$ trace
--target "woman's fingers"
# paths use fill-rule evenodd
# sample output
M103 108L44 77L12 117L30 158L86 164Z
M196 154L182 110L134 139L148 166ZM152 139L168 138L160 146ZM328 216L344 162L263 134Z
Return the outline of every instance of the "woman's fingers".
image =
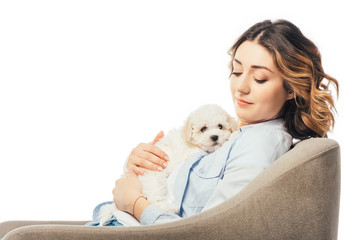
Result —
M134 165L147 169L157 171L159 171L164 170L162 169L166 167L166 161L151 153L145 151L137 155L132 157L131 161Z
M167 162L169 158L166 153L159 148L153 145L161 139L164 135L163 131L161 131L156 136L152 143L141 143L132 150L128 159L126 167L131 170L135 172L134 173L143 175L145 173L145 169L156 171L161 171L167 167Z
M148 172L146 171L145 170L141 168L136 166L136 165L133 164L131 165L127 168L135 173L135 174L139 175L143 175Z
M154 163L159 164L158 160L161 160L168 161L169 159L167 155L167 154L157 147L153 145L149 144L148 144L144 146L144 151L145 151L151 154L156 156L158 158L152 158L148 160L155 160Z
M160 131L154 139L152 143L153 146L156 142L158 142L163 136L164 138L164 132L162 131Z

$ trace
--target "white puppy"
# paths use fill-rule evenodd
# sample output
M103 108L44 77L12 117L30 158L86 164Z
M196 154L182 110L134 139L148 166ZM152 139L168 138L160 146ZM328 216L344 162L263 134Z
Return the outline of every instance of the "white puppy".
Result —
M173 202L173 183L169 184L168 179L174 168L188 159L194 154L200 151L213 152L222 146L224 142L228 140L233 132L237 129L238 125L235 119L225 112L220 106L212 105L205 105L190 114L184 126L179 129L175 129L171 131L158 141L155 145L165 152L169 157L168 166L162 171L149 171L143 176L139 175L139 179L141 183L143 195L153 204L166 211L170 212L177 213L179 209ZM100 211L101 216L100 225L101 225L114 215L119 219L128 214L120 213L116 208L114 204L103 206ZM128 225L132 225L131 220Z

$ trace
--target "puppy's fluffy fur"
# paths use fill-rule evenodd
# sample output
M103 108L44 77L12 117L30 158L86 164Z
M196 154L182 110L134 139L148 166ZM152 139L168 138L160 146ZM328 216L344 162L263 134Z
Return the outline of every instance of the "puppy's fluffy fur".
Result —
M171 195L173 190L168 188L168 177L175 167L191 157L195 153L200 151L213 152L222 146L224 142L228 140L233 132L235 131L238 125L235 119L225 112L220 106L212 105L205 105L190 114L184 126L179 129L175 129L171 131L158 141L155 145L165 152L169 157L168 166L162 171L149 171L143 176L139 175L139 179L141 183L143 195L153 204L168 212L178 213L178 209L172 201ZM116 208L114 205L110 206L105 205L101 210L102 219L99 224L102 224L113 215L117 215L113 212Z

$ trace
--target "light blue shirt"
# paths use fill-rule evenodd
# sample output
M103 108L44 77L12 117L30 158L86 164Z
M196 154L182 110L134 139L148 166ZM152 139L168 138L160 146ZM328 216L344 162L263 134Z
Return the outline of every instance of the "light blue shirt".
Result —
M182 165L176 178L174 189L175 200L180 209L179 214L168 213L153 205L151 205L145 209L141 216L140 223L144 225L164 223L191 216L216 206L238 193L251 181L273 162L289 150L292 144L292 137L286 130L283 125L283 120L277 119L261 123L249 125L240 128L239 134L225 143L221 148L210 154L203 152L194 155Z

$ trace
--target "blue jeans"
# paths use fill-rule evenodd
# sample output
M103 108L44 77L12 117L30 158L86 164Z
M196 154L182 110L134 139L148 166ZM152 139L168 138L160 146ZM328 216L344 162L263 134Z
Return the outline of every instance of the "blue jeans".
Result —
M100 208L105 205L114 203L110 201L111 202L106 202L102 203L95 207L94 211L93 212L93 221L86 224L88 226L98 226L100 221L100 217L99 216L100 212ZM112 216L112 218L108 220L108 221L104 223L104 226L124 226L124 225L118 222L116 218L117 217Z

